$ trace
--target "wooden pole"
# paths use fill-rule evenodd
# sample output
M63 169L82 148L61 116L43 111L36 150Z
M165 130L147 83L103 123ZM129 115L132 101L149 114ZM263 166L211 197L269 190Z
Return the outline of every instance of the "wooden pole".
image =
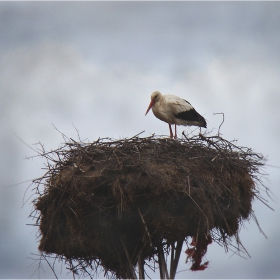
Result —
M144 265L144 261L141 255L142 252L142 250L138 256L138 265L139 275L139 279L145 279L145 274Z
M175 277L181 253L184 240L184 239L177 241L176 249L175 251L175 255L174 259L171 259L170 264L170 279L174 279ZM176 244L173 244L173 249L175 245Z
M164 254L162 240L161 240L160 244L157 246L158 252L159 266L161 274L161 279L169 279L169 275Z

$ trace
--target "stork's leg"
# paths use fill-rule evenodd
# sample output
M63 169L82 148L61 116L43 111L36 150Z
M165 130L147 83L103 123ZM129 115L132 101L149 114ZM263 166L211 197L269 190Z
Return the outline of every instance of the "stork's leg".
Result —
M170 136L171 139L173 139L173 132L172 131L171 124L169 124Z
M175 134L174 138L176 139L177 138L177 134L176 123L175 126Z

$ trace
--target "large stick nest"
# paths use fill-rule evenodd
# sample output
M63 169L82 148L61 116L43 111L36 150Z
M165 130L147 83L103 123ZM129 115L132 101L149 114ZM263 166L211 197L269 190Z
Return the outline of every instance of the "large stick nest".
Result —
M55 151L41 153L48 160L47 171L43 177L36 180L38 196L34 203L36 209L41 236L39 250L46 254L55 254L63 257L70 261L77 260L84 270L85 262L90 267L95 262L103 267L106 272L112 272L117 278L126 278L128 274L126 270L128 260L134 267L141 256L143 260L152 259L157 252L156 246L163 240L168 244L185 239L189 236L210 233L215 240L227 246L230 238L237 235L242 221L252 216L252 199L259 196L257 185L259 181L259 169L264 163L264 158L247 148L240 147L218 136L207 137L201 136L175 140L156 137L139 138L138 136L123 140L100 139L92 143L75 142L71 140ZM39 189L43 184L43 190Z

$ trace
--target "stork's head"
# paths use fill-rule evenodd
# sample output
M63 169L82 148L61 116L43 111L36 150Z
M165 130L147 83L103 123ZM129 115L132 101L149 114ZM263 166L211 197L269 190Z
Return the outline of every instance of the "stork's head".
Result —
M161 97L161 93L158 91L154 91L151 95L151 101L145 115L146 115L156 102L158 102Z

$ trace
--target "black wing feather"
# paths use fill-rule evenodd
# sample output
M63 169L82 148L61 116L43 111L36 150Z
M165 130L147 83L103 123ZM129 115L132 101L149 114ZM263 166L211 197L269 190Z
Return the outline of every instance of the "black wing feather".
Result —
M201 126L206 128L207 126L207 124L204 118L193 108L193 109L186 111L178 113L175 117L181 119L188 121L198 122L202 125Z

